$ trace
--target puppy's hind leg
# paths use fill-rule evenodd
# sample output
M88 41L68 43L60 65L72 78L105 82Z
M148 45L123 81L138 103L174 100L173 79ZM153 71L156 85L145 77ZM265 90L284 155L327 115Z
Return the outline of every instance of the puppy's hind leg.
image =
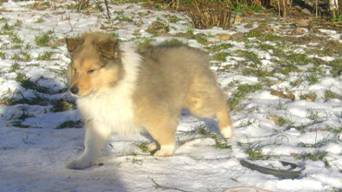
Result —
M150 122L145 126L147 130L149 133L157 143L151 145L151 150L155 151L159 146L159 149L154 154L154 156L163 157L168 156L172 156L174 153L176 146L176 138L177 120L173 120L172 118L165 118L165 117L159 121L154 122Z
M218 121L219 127L221 133L224 138L231 138L233 134L233 128L231 119L229 111L229 108L226 103L222 108L217 111L216 116Z
M225 101L225 97L223 93L219 88L214 81L210 81L208 80L203 82L203 77L195 84L193 84L187 97L186 106L190 111L193 115L204 118L210 118L216 116L218 123L220 131L224 138L231 138L233 133L232 128L232 123L231 118L229 112L229 108Z
M95 125L92 123L90 123L86 125L86 128L84 146L85 148L83 153L78 159L74 160L67 164L67 168L72 169L83 169L91 167L95 162L95 161L102 153L102 151L105 147L111 134L110 130L107 128L100 125Z

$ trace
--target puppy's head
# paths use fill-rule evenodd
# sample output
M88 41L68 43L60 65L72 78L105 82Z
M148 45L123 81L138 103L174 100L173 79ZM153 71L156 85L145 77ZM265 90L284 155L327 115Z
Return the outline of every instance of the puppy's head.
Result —
M118 40L113 38L111 35L102 33L85 33L82 37L72 38L66 38L66 42L68 50L71 56L72 61L68 68L68 79L71 93L82 97L90 95L94 93L102 91L114 86L119 82L123 75L123 68L121 60L121 53Z

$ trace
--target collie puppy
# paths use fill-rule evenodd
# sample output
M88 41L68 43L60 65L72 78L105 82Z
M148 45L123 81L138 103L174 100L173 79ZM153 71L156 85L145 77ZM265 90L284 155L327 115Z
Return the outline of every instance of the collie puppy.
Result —
M77 96L77 104L85 123L85 148L83 154L76 160L69 163L67 167L73 169L83 169L94 165L95 161L101 154L112 134L126 134L135 133L145 130L151 135L155 143L149 146L151 151L155 151L154 155L160 157L173 155L176 147L176 130L182 109L186 108L194 115L200 117L216 117L222 135L226 138L232 137L232 125L226 100L216 81L214 74L210 71L207 53L200 50L183 45L172 46L162 45L149 47L139 53L131 45L122 43L108 34L98 32L84 33L81 37L66 39L67 47L72 59L68 72L71 93Z

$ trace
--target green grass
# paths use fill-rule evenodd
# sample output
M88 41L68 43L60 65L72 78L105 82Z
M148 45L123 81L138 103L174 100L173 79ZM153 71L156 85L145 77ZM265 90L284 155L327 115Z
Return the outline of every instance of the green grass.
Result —
M270 76L274 75L273 74L272 72L265 70L264 70L260 67L246 67L242 69L242 74L246 76L255 76L259 78L264 78Z
M311 92L304 94L300 95L300 99L304 100L315 101L317 98L317 94L313 92Z
M312 73L310 75L306 76L306 79L310 85L311 85L315 84L319 82L319 78L316 74Z
M50 36L49 32L45 33L44 33L37 36L35 36L35 42L37 46L43 47L47 47L49 42L51 39L51 34Z
M56 129L72 128L81 128L83 124L82 121L78 120L80 121L75 121L69 120L71 121L66 121L57 126Z
M6 22L2 27L1 30L2 34L8 34L8 32L12 31L16 28L15 27L14 25L11 25Z
M197 133L207 137L212 138L215 142L215 147L219 149L231 149L232 145L228 142L218 134L216 133L211 132L205 125L201 125L201 126L197 128Z
M187 45L181 41L177 39L172 39L170 40L165 41L161 43L160 42L160 46L171 47L176 46Z
M250 148L246 150L246 152L248 155L250 160L265 160L269 159L269 156L263 154L261 150L262 149L254 149Z
M194 39L199 43L203 45L207 45L208 43L208 39L207 35L203 34L204 33L199 33L195 34L192 28L190 28L184 33L178 33L177 35L178 37L182 37L190 39Z
M295 64L289 63L283 58L284 59L280 59L282 60L276 62L280 66L274 71L276 72L283 73L281 74L287 75L292 72L299 72L300 70Z
M170 23L176 23L181 20L180 18L175 15L168 15L167 18Z
M23 88L28 89L34 90L42 93L49 93L49 92L48 88L47 88L40 86L34 82L29 79L25 74L21 73L17 73L16 79L15 80L20 83L20 84Z
M342 126L338 127L329 127L331 126L327 127L327 130L337 136L342 133Z
M60 99L53 103L53 106L51 110L53 112L61 112L69 110L76 109L76 107L75 103L70 102L62 99Z
M272 120L279 126L282 126L292 124L292 122L288 119L284 117L278 116L273 116Z
M306 54L296 53L291 53L287 55L287 61L292 64L297 65L305 65L310 63L311 59L308 58Z
M221 52L214 54L212 57L213 60L222 61L226 61L226 57L230 55L230 53L226 52Z
M138 149L139 147L141 151L145 153L148 153L149 152L148 147L149 143L145 142L143 142L139 144L138 147Z
M152 44L153 40L150 38L146 38L148 37L140 39L137 42L137 48L138 52L142 53L148 48L152 46Z
M1 51L0 52L0 57L1 59L5 59L6 57L6 53Z
M333 76L336 77L342 74L342 58L338 58L340 59L336 59L328 63L329 66L331 66L331 70L330 70Z
M330 90L326 90L324 94L324 98L327 100L332 99L336 99L341 97L336 93Z
M203 45L207 45L208 43L207 36L206 35L202 33L199 33L194 35L194 39L199 43Z
M19 37L17 33L13 33L11 36L11 42L17 44L22 44L23 42L23 40Z
M133 20L133 19L123 14L119 14L115 19L116 20L124 22L132 22Z
M17 53L12 56L11 59L15 61L23 61L27 62L32 60L31 55L27 52L20 52L22 53Z
M234 93L230 101L230 105L232 109L236 108L239 103L249 94L259 90L262 89L262 85L260 84L248 85L250 84L240 84L237 89Z
M20 67L21 66L17 63L15 63L11 65L9 73L10 72L16 72Z
M264 11L263 7L257 4L253 4L255 3L248 5L250 4L244 3L235 3L232 8L233 12L243 14L252 12L256 12L257 13L262 11L263 9Z
M51 60L51 58L53 54L53 52L47 51L43 53L38 55L37 60Z
M310 153L306 153L294 155L295 158L297 159L306 160L319 161L323 161L325 157L327 154L327 152L323 151L316 151L318 152Z
M227 49L233 47L233 45L229 43L220 43L222 44L212 45L207 47L208 50L212 52L219 52L219 51Z
M169 30L169 25L166 23L162 21L157 20L155 21L150 25L146 31L154 35L160 35L168 33L170 29Z
M250 51L240 50L238 50L237 53L239 56L244 58L248 61L252 62L254 67L259 66L261 65L261 61L260 60L256 54Z
M41 17L39 18L34 22L37 23L43 23L45 21L44 18Z
M267 32L264 31L264 26L259 26L259 27L248 32L244 34L244 37L247 38L254 38L258 39L263 42L266 41L280 41L284 40L284 38L280 36L273 33Z

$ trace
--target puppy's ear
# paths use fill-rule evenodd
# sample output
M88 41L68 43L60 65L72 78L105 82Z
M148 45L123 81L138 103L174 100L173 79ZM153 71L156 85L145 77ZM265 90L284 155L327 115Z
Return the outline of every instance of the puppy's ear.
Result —
M95 43L98 50L103 57L112 60L118 60L120 57L121 52L119 47L119 43L118 40L112 39L109 40L100 42L97 42Z
M77 49L83 42L83 38L79 38L80 37L76 38L66 38L65 40L67 47L68 51L71 53Z

